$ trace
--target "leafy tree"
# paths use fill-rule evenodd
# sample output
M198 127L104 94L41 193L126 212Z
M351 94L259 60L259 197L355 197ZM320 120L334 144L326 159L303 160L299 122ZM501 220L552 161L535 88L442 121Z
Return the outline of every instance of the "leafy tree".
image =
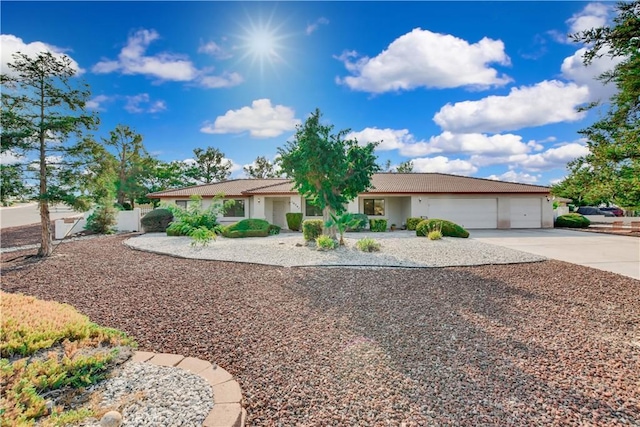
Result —
M37 256L49 256L52 251L52 242L49 204L56 202L72 203L76 201L75 188L69 188L65 183L64 174L69 172L69 163L73 146L69 144L72 135L79 139L84 131L93 129L98 123L97 117L85 112L85 105L90 95L88 86L80 81L71 79L76 73L68 56L57 57L48 52L43 52L30 56L19 52L14 54L12 62L8 63L8 74L1 74L0 81L2 85L2 151L11 150L18 150L24 153L34 151L39 155L33 164L37 172L39 206L41 221L41 243Z
M203 183L207 184L215 182L227 180L231 173L231 161L224 159L224 154L216 148L211 147L207 147L206 150L199 148L193 150L195 158L196 164L187 170L187 176L199 183Z
M335 227L327 227L326 222L330 220L331 214L342 213L346 204L357 197L359 193L367 190L371 185L371 176L379 169L374 152L377 143L369 143L361 147L356 140L343 140L344 136L349 133L349 129L343 130L335 134L332 133L334 126L320 124L321 111L317 109L302 125L298 125L294 139L283 148L278 149L281 159L281 169L295 182L294 186L302 196L323 210L324 229L323 233L335 239L336 235Z
M130 202L131 206L135 206L135 199L147 193L142 183L143 176L153 160L147 153L142 142L143 137L125 125L117 125L115 129L110 132L109 138L103 138L104 146L115 148L116 176L116 187L117 203L122 204L126 201Z
M142 182L145 189L145 194L139 197L136 201L139 203L153 203L155 207L160 202L156 199L151 200L146 198L146 194L159 191L187 186L193 184L187 175L188 167L185 163L180 161L164 162L153 158L149 163L149 167Z
M409 160L407 161L402 162L397 166L396 171L398 173L409 173L413 172L414 168L414 166L413 161Z
M275 178L280 176L280 172L276 170L276 164L269 161L266 157L258 156L254 162L254 165L248 165L243 168L244 172L251 178Z
M572 35L572 39L576 42L585 43L589 48L584 56L584 63L588 66L596 57L607 56L624 58L619 64L599 77L604 83L613 82L619 91L610 99L609 109L605 116L587 128L579 131L587 140L588 154L569 163L570 173L565 182L558 185L555 190L560 195L579 199L583 197L592 201L612 201L621 206L630 207L640 205L640 0L630 2L619 2L616 7L618 14L613 20L614 25L595 28ZM580 190L583 185L585 190L571 195L569 190Z
M1 203L6 206L11 198L24 198L28 196L29 191L22 177L22 169L23 165L19 164L9 164L5 165L1 165L1 175L0 198Z

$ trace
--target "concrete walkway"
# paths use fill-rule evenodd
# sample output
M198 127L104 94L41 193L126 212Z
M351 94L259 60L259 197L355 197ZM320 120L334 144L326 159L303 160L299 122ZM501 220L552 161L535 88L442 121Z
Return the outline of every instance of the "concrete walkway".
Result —
M549 258L612 272L640 280L640 238L560 229L528 229L524 230L470 230L471 238L484 242L543 256Z
M0 228L5 228L28 225L40 223L40 214L38 205L35 203L29 203L27 204L19 204L8 207L0 207ZM82 212L77 212L65 205L55 205L50 207L50 217L51 221L63 218L69 218L82 216Z

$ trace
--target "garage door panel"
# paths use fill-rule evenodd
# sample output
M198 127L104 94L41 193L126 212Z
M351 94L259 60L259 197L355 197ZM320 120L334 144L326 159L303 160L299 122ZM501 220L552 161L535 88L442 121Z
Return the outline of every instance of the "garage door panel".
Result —
M541 199L537 198L524 198L520 199L516 198L512 198L510 203L511 211L510 218L511 216L511 228L541 228L542 212Z
M428 214L429 218L436 218L445 219L456 223L466 228L482 228L493 229L497 228L497 199L430 199Z

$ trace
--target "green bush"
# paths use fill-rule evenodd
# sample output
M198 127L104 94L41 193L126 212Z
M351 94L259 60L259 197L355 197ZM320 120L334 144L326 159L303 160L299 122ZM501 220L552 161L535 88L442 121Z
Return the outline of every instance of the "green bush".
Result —
M428 236L429 232L435 230L439 226L443 236L465 238L469 237L469 232L462 227L450 221L439 219L426 219L421 221L416 228L416 235L422 237Z
M274 224L270 224L268 230L268 234L271 235L276 235L280 234L281 228L280 226Z
M387 220L385 219L370 219L369 221L370 227L370 231L375 232L383 232L387 230Z
M353 231L358 232L364 230L369 222L368 216L366 214L356 213L351 215L353 219L358 221L355 225L347 229L347 231Z
M318 251L319 250L331 250L336 249L339 245L339 243L328 235L321 235L316 238L316 243Z
M572 213L563 215L557 217L554 224L555 227L580 228L587 228L590 224L590 220L580 214L576 213Z
M171 211L167 209L162 208L158 208L151 211L144 216L141 220L141 224L145 232L165 232L167 228L173 219L173 215Z
M279 234L280 230L280 226L272 225L268 221L261 219L245 219L223 228L223 236L230 238L259 237L267 237L268 235Z
M423 218L415 217L411 217L407 218L406 223L407 230L414 231L415 231L417 226L420 222L424 220Z
M318 236L322 235L323 224L324 224L323 220L315 219L310 219L303 221L302 226L303 232L303 236L306 241L312 241L316 240Z
M112 206L103 205L96 208L88 217L85 229L102 234L110 234L114 233L113 227L116 225L117 221L116 216L118 211Z
M288 212L290 213L286 213L286 219L288 228L293 231L300 231L301 223L302 223L303 215L301 212Z
M356 243L356 247L360 250L364 252L370 252L379 251L381 246L375 239L371 238L365 238L358 240Z
M438 240L442 239L443 236L441 230L433 230L429 232L427 237L428 237L429 240Z

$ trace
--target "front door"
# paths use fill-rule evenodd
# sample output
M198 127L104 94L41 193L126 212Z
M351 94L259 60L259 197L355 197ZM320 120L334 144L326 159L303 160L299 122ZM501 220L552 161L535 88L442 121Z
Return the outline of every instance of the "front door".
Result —
M273 201L272 208L273 212L272 213L272 223L281 227L284 228L286 227L285 204L285 202L281 201Z

